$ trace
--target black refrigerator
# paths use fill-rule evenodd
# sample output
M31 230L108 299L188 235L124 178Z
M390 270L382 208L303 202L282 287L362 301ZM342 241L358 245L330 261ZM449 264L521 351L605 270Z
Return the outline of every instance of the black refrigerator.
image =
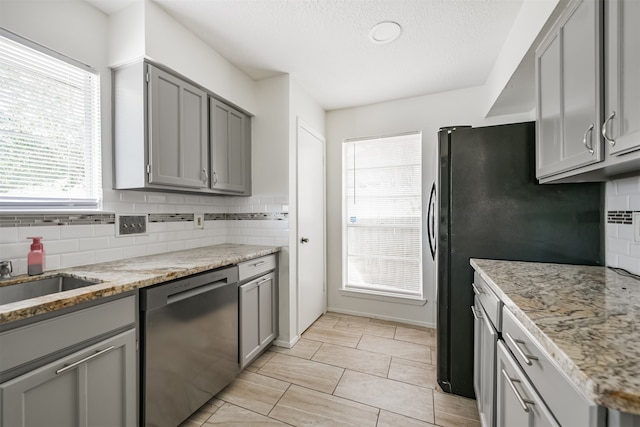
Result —
M469 263L470 258L479 258L592 265L601 265L603 260L603 207L604 189L602 183L558 184L538 184L535 175L535 122L477 128L466 127L442 128L438 134L438 164L437 291L437 381L444 391L473 398L473 320L470 308L473 304L473 271Z

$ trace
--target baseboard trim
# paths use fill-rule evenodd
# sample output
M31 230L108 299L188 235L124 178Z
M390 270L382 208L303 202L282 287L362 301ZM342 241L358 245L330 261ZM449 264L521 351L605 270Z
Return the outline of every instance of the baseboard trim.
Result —
M300 337L297 335L294 337L289 341L283 340L278 337L279 338L273 341L273 345L284 348L291 348L299 341Z
M430 328L435 329L437 324L428 322L422 322L409 319L401 318L390 316L385 316L371 313L340 309L339 308L327 307L327 312L335 312L335 313L352 315L377 319L391 321Z

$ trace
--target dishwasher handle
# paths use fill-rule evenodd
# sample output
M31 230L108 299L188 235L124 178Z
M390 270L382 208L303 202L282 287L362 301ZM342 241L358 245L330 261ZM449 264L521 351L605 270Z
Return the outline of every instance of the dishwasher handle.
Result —
M167 296L166 305L169 305L210 291L229 285L229 283L225 280L212 283L203 286L188 290L175 293Z
M141 301L140 307L141 311L149 311L160 308L172 303L227 285L235 285L238 281L238 267L234 266L206 272L176 280L160 284L147 288L142 288L140 293Z

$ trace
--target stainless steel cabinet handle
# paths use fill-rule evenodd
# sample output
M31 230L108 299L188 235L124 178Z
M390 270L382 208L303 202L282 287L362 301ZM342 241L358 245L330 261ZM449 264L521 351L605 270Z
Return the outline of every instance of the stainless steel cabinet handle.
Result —
M510 378L507 372L502 368L502 374L507 382L514 393L519 403L524 411L528 413L529 411L528 404L535 405L535 402L523 398L518 391L515 386L514 382L520 382L520 380Z
M479 294L477 295L484 293L477 287L476 287L475 283L472 283L472 288L475 294Z
M201 180L206 183L207 182L209 178L207 170L204 167L202 170L204 178Z
M482 319L483 318L476 310L474 306L471 306L471 310L474 318L476 320Z
M65 366L59 369L54 373L60 374L74 368L79 365L97 357L110 351L114 349L116 346L111 346L107 348L99 351L80 360Z
M617 142L613 139L612 139L607 136L607 126L610 121L615 117L615 111L612 111L612 112L609 116L605 121L602 127L602 135L603 137L610 145L612 148L615 144Z
M525 342L521 340L518 339L514 339L508 332L506 333L505 334L506 338L511 342L516 351L524 361L527 365L531 366L532 364L531 360L537 360L539 359L535 356L525 354L519 346L519 344L525 344Z
M593 143L591 140L591 145L587 144L587 135L591 133L592 133L594 126L592 123L585 133L583 137L583 143L585 147L586 147L590 154L591 155L595 154L594 153L593 147Z
M301 243L307 243L309 242L309 238L303 237L301 239Z
M217 184L218 181L217 174L214 170L213 175L213 183L214 185Z
M257 267L266 263L266 261L262 261L252 264L253 267Z

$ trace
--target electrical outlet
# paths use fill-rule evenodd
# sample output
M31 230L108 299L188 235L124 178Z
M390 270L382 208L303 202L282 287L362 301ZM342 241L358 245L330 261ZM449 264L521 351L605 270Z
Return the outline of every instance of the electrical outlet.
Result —
M200 213L195 213L194 216L194 228L199 229L203 229L204 227L204 214Z
M634 241L640 243L640 212L634 212L633 214L632 221L633 227Z
M148 225L148 215L144 214L116 214L115 220L116 230L116 237L135 235L138 236L143 235L147 235Z

